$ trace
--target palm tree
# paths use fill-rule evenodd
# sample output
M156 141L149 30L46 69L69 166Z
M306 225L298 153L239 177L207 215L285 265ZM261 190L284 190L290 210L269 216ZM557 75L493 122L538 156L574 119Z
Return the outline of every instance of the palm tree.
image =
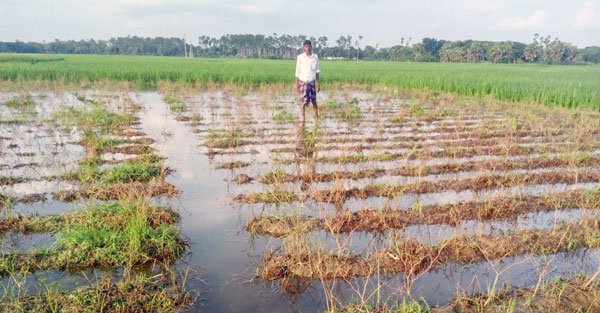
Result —
M360 45L360 41L362 41L363 37L364 36L360 35L358 36L358 40L356 40L357 52L356 60L358 61L359 59Z

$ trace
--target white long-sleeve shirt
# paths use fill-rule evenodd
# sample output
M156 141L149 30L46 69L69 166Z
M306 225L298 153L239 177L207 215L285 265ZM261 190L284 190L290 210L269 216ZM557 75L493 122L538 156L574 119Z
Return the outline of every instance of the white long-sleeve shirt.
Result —
M298 55L297 60L295 76L301 81L306 82L313 82L316 78L316 74L320 73L320 69L319 62L317 54L313 53L309 56L306 55L306 53L301 53L303 54Z

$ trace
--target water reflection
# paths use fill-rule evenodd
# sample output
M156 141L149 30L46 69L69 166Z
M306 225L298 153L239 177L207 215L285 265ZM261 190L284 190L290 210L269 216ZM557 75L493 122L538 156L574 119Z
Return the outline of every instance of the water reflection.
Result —
M304 121L298 125L296 140L294 151L294 161L296 165L295 174L301 178L301 191L307 191L312 182L315 172L315 165L316 161L315 150L315 146L318 128L318 123L315 122L313 127L307 135L305 123Z

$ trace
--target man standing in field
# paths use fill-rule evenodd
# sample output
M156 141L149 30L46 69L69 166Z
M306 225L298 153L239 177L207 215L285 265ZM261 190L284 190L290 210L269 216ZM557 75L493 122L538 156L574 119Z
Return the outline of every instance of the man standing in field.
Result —
M318 111L316 93L320 91L320 79L319 75L320 71L318 56L312 52L311 40L304 40L303 47L304 53L299 55L298 54L295 74L296 80L296 85L295 83L296 90L300 95L301 99L302 121L305 122L305 108L311 101L314 111L316 120L318 120Z

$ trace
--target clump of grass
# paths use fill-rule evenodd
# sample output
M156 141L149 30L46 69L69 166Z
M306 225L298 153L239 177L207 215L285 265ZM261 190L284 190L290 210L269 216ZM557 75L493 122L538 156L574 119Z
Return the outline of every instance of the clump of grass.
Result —
M169 104L169 108L172 112L179 113L183 112L187 110L187 104L181 99L174 96L166 96L162 99L168 104Z
M360 303L351 303L339 308L333 308L325 312L329 313L428 313L432 312L428 305L425 303L422 304L415 300L404 300L394 304L380 303L371 304L364 301ZM437 312L440 313L446 313L444 312Z
M3 105L14 108L22 108L31 107L35 106L35 102L32 96L28 94L24 95L22 95L14 96L13 98L2 103Z
M143 182L147 182L151 179L161 174L162 170L160 165L153 163L135 162L137 163L126 163L116 167L106 170L102 172L102 182L109 184L120 182L125 183L133 181Z
M18 118L13 118L9 119L0 119L0 125L20 125L28 123L28 121L24 119Z
M216 168L221 169L227 169L242 168L246 167L250 165L250 163L241 161L235 161L233 162L226 162L216 166Z
M235 197L238 200L247 203L256 203L260 202L269 203L281 204L301 200L301 196L291 191L283 190L277 188L273 188L275 189L263 192L259 192L243 195L245 194L241 194Z
M100 171L97 165L99 163L99 159L95 159L93 160L89 159L85 159L85 163L80 164L78 168L72 171L63 174L63 178L71 180L76 180L81 182L85 184L88 184L95 181L100 175Z
M111 203L90 206L84 211L61 216L34 218L27 223L30 230L41 231L56 231L57 240L54 248L44 248L32 251L27 254L3 254L0 258L0 273L5 274L15 271L26 273L37 271L68 269L77 269L91 267L132 267L158 261L164 264L169 264L180 256L186 247L175 225L179 220L179 215L171 210L151 205L147 197L138 197Z
M11 185L25 181L26 180L22 177L12 176L0 176L0 185Z
M195 296L185 290L180 289L175 280L174 273L161 274L149 277L146 273L136 273L125 279L114 283L109 276L104 276L97 282L89 286L79 287L70 292L61 291L58 287L47 286L39 293L28 296L22 296L0 303L0 310L7 312L67 312L71 313L88 312L164 312L176 310L190 304L195 300Z
M293 234L310 232L312 230L321 226L321 221L317 218L312 217L290 216L282 216L265 215L251 219L246 225L246 230L254 235L263 234L268 234L275 237L282 237L289 236Z
M60 122L60 124L67 128L74 126L78 126L85 129L100 129L105 132L110 132L115 131L131 124L134 120L132 115L126 112L118 113L112 112L106 109L106 107L95 102L90 110L67 109L53 114L54 119Z
M102 103L96 99L88 98L87 97L76 92L75 91L74 95L79 101L96 106L100 106Z
M58 250L57 257L64 256L70 264L79 263L85 266L107 266L112 267L130 264L142 264L152 259L166 261L176 259L184 251L184 244L179 235L178 230L172 225L180 219L175 212L154 206L144 199L107 204L91 208L83 212L82 217L60 231L57 235Z
M141 182L145 183L154 178L159 177L165 173L165 170L159 162L160 160L155 154L143 155L129 162L124 163L108 169L100 170L95 162L87 164L85 163L81 164L79 168L64 175L65 179L72 179L77 180L87 185L108 185L118 183Z
M15 200L12 196L2 193L0 193L0 208L2 208L9 212L11 211L13 206L15 202Z
M280 122L291 121L293 118L293 114L283 109L273 114L273 119L276 121Z
M327 108L332 111L335 110L339 109L341 106L341 104L336 100L337 99L331 98L327 100L326 105Z
M238 147L242 142L242 138L251 136L247 133L238 128L236 128L231 130L227 131L211 129L208 132L208 139L207 143L209 147L224 148L229 148Z
M113 137L108 134L103 134L89 130L86 130L83 135L83 138L82 142L87 149L88 153L88 156L98 156L102 153L124 142L122 139L117 138Z
M155 196L162 195L172 197L179 194L179 190L174 186L161 179L153 179L146 183L137 182L121 183L117 183L110 185L102 185L98 184L89 186L81 190L63 190L52 193L57 200L70 202L71 201L79 201L90 198L101 200L116 200L125 198L133 195L146 194L150 196Z
M203 119L201 115L197 113L195 113L190 116L190 121L192 121L194 123L198 123Z
M333 113L339 117L343 119L361 119L362 115L361 111L358 105L359 102L357 98L355 97L348 102L343 104L339 102L334 98L328 99L324 107L328 111Z
M346 119L360 119L362 116L360 108L357 106L352 105L348 107L348 109L341 112L340 117Z

